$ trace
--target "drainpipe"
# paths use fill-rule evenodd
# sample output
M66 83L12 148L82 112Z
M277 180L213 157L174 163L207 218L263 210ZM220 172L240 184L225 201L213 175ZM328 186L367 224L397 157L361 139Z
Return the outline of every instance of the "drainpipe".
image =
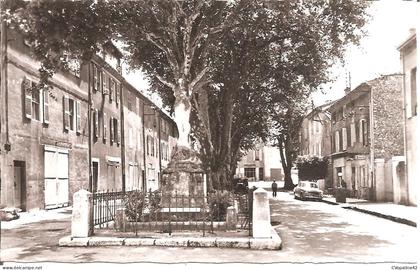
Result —
M373 198L375 202L376 200L376 189L375 168L375 164L374 160L375 158L374 153L375 149L374 132L373 134L374 129L374 125L373 102L373 91L371 86L368 87L370 87L370 91L369 93L370 97L369 106L369 125L370 145L370 161L371 165L370 168L371 180L373 191Z
M146 105L143 99L142 117L142 121L143 137L143 176L143 191L145 192L147 191L146 168L146 144L145 125L145 107Z
M8 116L8 83L7 60L8 62L7 53L8 44L7 37L7 22L1 18L1 45L0 43L1 51L1 69L0 67L1 73L0 77L1 79L1 89L0 93L2 103L1 105L2 109L1 118L2 116L0 127L2 130L4 125L4 137L0 133L1 141L1 146L6 152L10 151L9 133Z
M92 149L91 151L92 145L92 139L91 132L92 134L91 119L92 102L91 91L91 68L92 70L91 62L89 62L88 67L88 138L88 152L89 172L88 187L88 191L91 192L93 191L92 170Z
M123 83L121 81L120 86L120 102L119 106L120 110L120 130L121 130L120 134L121 138L120 137L121 143L121 156L122 184L122 189L123 193L125 193L126 187L126 174L125 170L126 166L125 157L125 138L124 119L123 100L123 86L122 88Z
M159 111L158 116L158 142L159 150L158 154L159 160L159 172L158 187L159 187L161 183L162 173L161 150L161 116Z

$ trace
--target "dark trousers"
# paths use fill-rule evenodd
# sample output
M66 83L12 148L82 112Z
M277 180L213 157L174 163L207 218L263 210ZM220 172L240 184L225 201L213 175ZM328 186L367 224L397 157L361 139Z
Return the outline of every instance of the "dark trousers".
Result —
M276 197L277 195L277 190L275 190L273 189L272 193L273 197Z

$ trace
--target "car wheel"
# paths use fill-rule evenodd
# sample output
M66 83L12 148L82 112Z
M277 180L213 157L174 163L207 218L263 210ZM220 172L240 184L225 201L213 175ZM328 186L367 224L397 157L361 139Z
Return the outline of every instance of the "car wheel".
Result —
M297 193L294 193L294 199L296 199L297 201L298 197L296 194Z
M306 199L303 194L302 192L300 195L301 200L304 200L305 202Z

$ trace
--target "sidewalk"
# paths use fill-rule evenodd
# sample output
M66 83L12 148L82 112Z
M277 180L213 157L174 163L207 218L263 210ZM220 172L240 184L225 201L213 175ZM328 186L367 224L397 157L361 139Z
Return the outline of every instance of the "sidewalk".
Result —
M335 197L324 197L323 202L332 204L339 205L344 208L358 211L373 215L390 220L412 226L417 227L417 220L419 215L418 208L414 206L409 206L396 204L389 202L373 202L365 200L352 198L347 198L345 203L337 203Z
M49 210L39 210L28 212L18 212L19 218L14 220L8 221L2 221L0 226L2 230L5 229L12 229L20 227L25 224L37 222L45 220L49 220L69 218L71 217L72 209L71 205L68 207Z

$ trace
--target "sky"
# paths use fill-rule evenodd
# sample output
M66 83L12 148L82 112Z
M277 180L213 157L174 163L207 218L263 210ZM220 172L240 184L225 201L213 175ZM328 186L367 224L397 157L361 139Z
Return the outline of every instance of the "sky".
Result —
M401 73L401 68L399 54L397 48L407 39L410 34L410 29L415 28L420 29L420 3L415 0L374 0L368 11L372 18L365 27L367 35L362 38L359 46L348 46L345 59L346 65L344 66L340 63L334 66L331 71L332 75L332 82L328 84L321 86L319 91L315 92L312 96L315 105L321 105L327 101L341 98L344 94L344 90L348 83L349 73L351 78L350 83L351 89L355 88L363 82L376 78L384 74ZM160 98L156 95L150 95L146 92L149 86L147 80L144 75L138 72L126 72L125 77L130 83L149 97L154 102L159 106L161 105Z
M386 74L401 73L401 66L399 52L397 48L407 39L410 34L410 29L415 28L419 29L420 23L420 3L413 0L379 0L373 2L368 11L372 18L365 27L367 35L362 38L359 46L348 46L345 59L346 65L338 64L332 69L333 79L332 83L322 86L321 90L312 95L313 99L315 105L321 105L327 101L338 99L344 96L344 90L350 80L351 89L355 88L362 83Z

